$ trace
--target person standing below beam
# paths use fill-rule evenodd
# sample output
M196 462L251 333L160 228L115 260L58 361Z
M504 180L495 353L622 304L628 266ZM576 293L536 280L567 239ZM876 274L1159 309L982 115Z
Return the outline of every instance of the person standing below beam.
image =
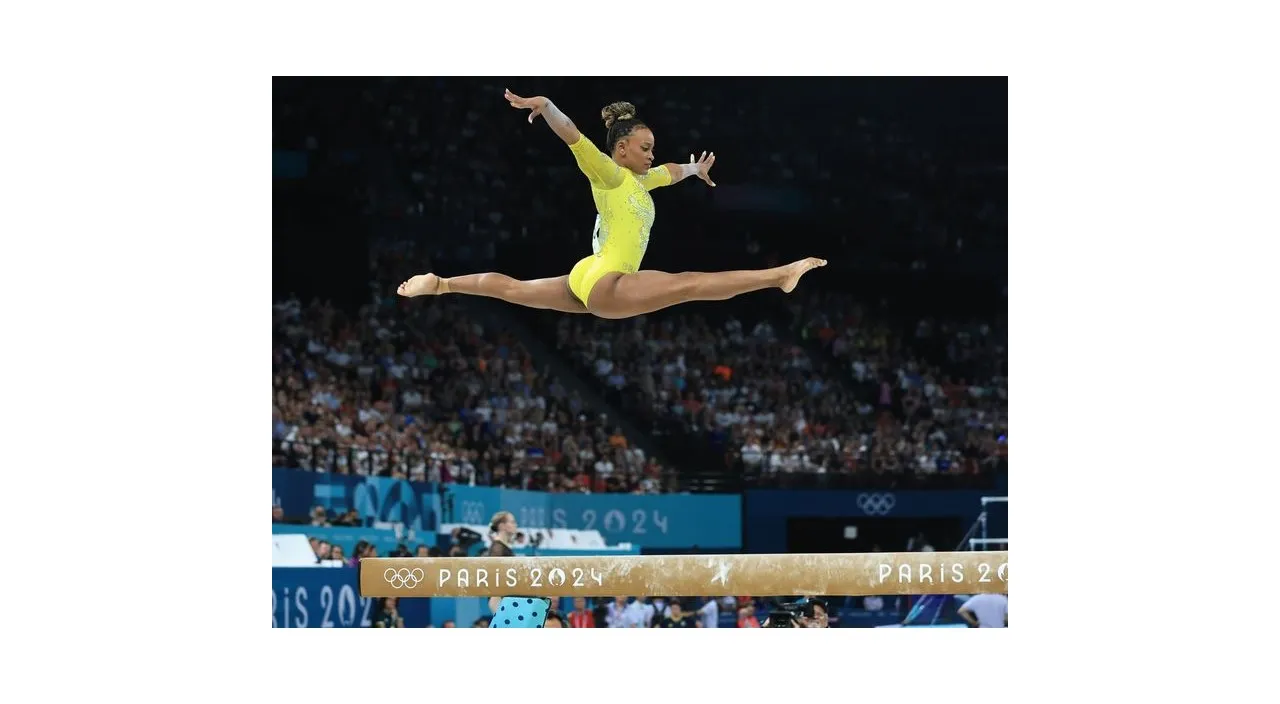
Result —
M1007 593L985 593L971 596L958 610L958 614L971 628L1008 628L1008 600Z
M540 597L490 597L488 604L493 614L489 628L543 628L548 614L551 608L551 599ZM488 557L514 557L515 553L510 546L514 542L518 527L514 515L507 511L501 511L494 514L490 524L491 545L488 551Z

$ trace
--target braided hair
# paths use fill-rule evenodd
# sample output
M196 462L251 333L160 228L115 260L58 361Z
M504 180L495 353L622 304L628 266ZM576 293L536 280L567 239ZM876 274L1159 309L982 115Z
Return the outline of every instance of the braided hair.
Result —
M632 103L619 101L609 104L602 109L601 114L603 120L608 131L607 137L608 153L612 154L619 142L627 138L638 129L648 127L636 117L636 108Z

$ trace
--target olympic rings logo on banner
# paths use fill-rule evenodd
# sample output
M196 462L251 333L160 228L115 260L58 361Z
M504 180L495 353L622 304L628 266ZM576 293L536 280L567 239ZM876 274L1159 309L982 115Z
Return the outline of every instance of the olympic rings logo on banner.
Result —
M422 569L418 568L409 569L405 568L396 569L392 568L387 568L384 572L384 578L392 587L397 589L404 588L413 588L424 579L425 575Z
M485 524L487 520L484 516L484 505L482 502L470 501L462 501L462 523L469 525Z
M868 515L887 515L894 507L896 503L896 497L891 493L885 493L881 494L873 493L864 493L857 496L856 503L858 508Z

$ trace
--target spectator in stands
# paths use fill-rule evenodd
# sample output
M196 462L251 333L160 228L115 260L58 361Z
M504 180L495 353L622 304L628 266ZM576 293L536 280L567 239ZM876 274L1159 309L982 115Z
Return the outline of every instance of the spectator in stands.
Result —
M473 622L472 628L483 628L487 629L490 625L490 618L482 616Z
M615 602L611 599L592 599L590 609L592 614L597 628L609 627L609 622L608 617L611 607Z
M626 616L628 607L628 598L624 596L616 596L614 601L608 604L606 619L606 624L608 628L623 628L628 627Z
M333 523L338 526L343 526L356 527L362 524L361 518L355 509L350 509L343 514L336 520Z
M362 539L357 542L353 551L353 555L348 566L357 567L360 560L365 556L369 543L365 540Z
M456 628L456 624L454 620L450 619L446 619L442 624L442 628Z
M1000 594L977 594L972 596L959 608L958 613L963 620L972 628L1008 628L1008 602L1007 593Z
M667 628L700 628L704 625L698 620L694 614L688 614L684 612L682 602L677 599L670 602L670 608L669 615L661 620L658 627Z
M654 610L654 616L652 620L652 627L657 627L663 619L670 615L670 603L673 599L659 596L652 599L649 603Z
M327 527L331 525L327 519L326 511L323 506L318 505L313 508L311 516L312 516L311 525L319 527Z
M383 599L377 614L373 620L372 626L376 628L404 628L404 621L398 612L398 598L394 597L388 597Z
M428 546L424 544L420 544L416 547L415 556L420 558L427 557L431 557Z
M331 550L332 546L328 541L320 540L317 545L316 552L317 560L325 560L330 558Z
M572 628L596 628L595 615L587 608L586 599L583 597L575 597L573 603L573 609L568 616L568 620Z
M805 600L806 605L797 619L797 624L802 627L809 628L829 628L829 619L827 606L826 602L820 599L813 598L809 598Z
M334 544L331 548L329 559L345 562L344 550L341 545Z
M645 597L641 596L634 599L624 610L624 627L631 628L648 628L653 625L655 613L655 607L647 602Z
M700 620L700 627L707 628L719 628L719 604L717 598L707 598L707 602L698 609L698 616Z
M738 614L737 628L761 628L760 623L754 612L754 608L750 605L739 607Z
M273 524L283 523L285 518L283 508L278 504L273 506L273 512L272 519Z
M547 612L543 628L568 628L569 626L566 622L564 616L554 609L552 609Z
M828 628L830 624L830 618L826 603L822 601L815 601L813 608L813 614L809 619L807 626L811 628Z

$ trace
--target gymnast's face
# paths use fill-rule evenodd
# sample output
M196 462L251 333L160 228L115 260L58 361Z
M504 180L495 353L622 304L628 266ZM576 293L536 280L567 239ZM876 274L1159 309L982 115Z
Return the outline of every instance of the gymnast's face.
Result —
M654 148L655 142L653 132L646 127L639 127L626 137L618 142L616 159L619 164L627 168L637 175L643 175L647 173L654 159Z

